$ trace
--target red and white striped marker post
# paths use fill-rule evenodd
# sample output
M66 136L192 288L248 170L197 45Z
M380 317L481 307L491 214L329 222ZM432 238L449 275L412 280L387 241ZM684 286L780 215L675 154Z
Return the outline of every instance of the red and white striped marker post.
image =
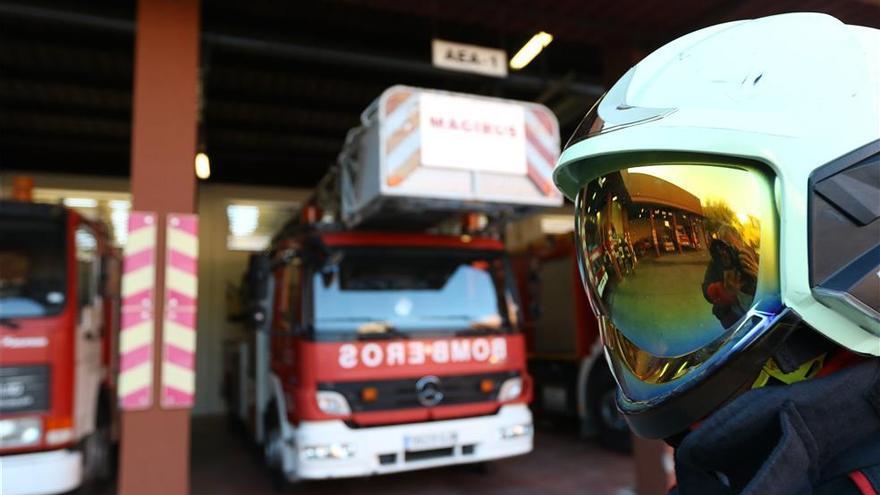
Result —
M128 225L128 237L124 252L122 287L121 325L119 342L120 366L118 385L118 394L120 406L123 410L140 410L149 408L152 403L154 320L154 307L156 248L156 214L152 212L144 212L132 211L129 216Z
M194 402L195 384L196 323L198 279L197 271L198 249L198 216L190 214L172 214L167 216L163 343L162 380L162 408L191 408Z

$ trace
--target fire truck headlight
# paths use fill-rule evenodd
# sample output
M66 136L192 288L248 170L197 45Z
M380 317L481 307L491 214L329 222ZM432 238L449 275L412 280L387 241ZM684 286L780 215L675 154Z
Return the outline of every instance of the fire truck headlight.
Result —
M0 420L0 448L8 448L28 446L38 444L40 440L42 432L42 421L38 418L29 417L31 418L17 418Z
M346 459L354 456L355 452L355 448L352 444L337 443L325 445L307 446L302 449L302 454L305 459L310 460L335 459Z
M510 378L503 382L499 390L498 396L497 400L502 402L512 400L517 398L522 394L523 388L522 378L518 377Z
M507 427L501 429L501 435L502 439L513 439L532 435L532 424L520 424L516 425Z
M330 415L347 415L351 414L351 410L347 401L343 395L334 391L325 391L317 391L316 396L318 407L323 413Z

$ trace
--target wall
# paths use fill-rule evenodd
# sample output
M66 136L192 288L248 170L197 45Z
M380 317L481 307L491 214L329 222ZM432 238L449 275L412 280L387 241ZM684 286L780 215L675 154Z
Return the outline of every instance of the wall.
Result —
M307 190L297 189L205 185L200 187L198 209L200 217L199 276L199 305L196 374L196 402L193 415L224 413L225 405L220 394L223 372L222 354L224 341L241 331L239 324L227 322L226 291L229 284L237 285L247 266L248 252L226 250L227 222L225 206L234 201L279 202L302 202L311 192Z

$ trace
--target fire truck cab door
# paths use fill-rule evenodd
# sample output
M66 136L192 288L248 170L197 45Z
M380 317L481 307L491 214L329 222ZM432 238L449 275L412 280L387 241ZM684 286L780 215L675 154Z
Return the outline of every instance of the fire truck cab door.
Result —
M76 257L76 301L77 307L75 349L75 383L74 406L76 439L82 438L94 430L97 409L98 392L103 372L102 366L103 312L101 294L99 289L101 266L101 259L95 234L86 226L82 225L77 228L75 235Z

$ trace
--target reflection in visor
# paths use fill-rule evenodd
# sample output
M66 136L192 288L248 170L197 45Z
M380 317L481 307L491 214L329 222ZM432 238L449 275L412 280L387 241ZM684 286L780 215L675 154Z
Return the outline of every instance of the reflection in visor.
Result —
M641 382L662 383L678 378L713 355L743 323L750 323L749 313L757 304L756 296L771 289L759 275L766 262L775 267L775 249L762 253L762 227L773 227L769 189L765 177L742 169L689 165L663 165L632 168L600 177L584 187L577 197L577 234L584 278L591 292L591 299L602 317L604 342L617 364L623 363Z

